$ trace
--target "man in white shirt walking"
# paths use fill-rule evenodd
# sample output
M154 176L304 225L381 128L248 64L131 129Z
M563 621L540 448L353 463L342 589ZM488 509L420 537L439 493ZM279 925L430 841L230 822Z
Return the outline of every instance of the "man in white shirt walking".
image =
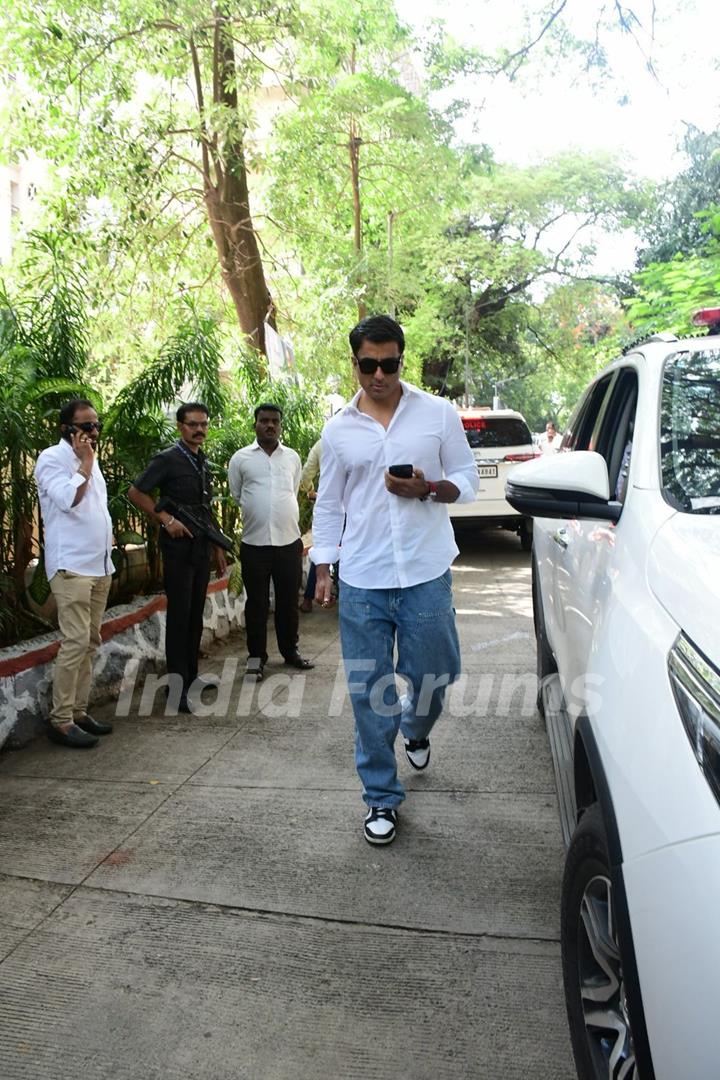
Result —
M112 578L112 526L107 504L106 485L96 460L97 442L101 427L92 402L75 398L60 409L61 441L41 452L36 464L35 475L45 533L45 567L51 590L56 599L61 642L54 667L50 739L72 748L87 748L96 745L99 736L112 732L112 724L96 721L87 714L93 655L101 641L100 628Z
M363 836L372 844L387 844L396 837L397 808L406 795L398 776L394 745L398 730L402 732L407 759L417 771L427 767L430 757L429 733L442 710L446 686L460 674L460 652L452 603L451 564L458 552L446 504L472 501L478 488L478 472L459 417L450 403L400 380L405 340L401 327L386 315L364 319L350 332L351 357L361 388L349 404L325 426L322 437L322 469L314 516L312 557L317 569L316 600L327 605L331 597L330 565L336 560L342 536L340 615L341 645L356 724L356 763L367 808ZM407 680L408 691L397 701L395 674Z
M315 666L298 652L299 611L298 600L302 570L302 543L299 526L299 510L297 498L302 468L299 455L280 441L282 426L282 410L274 403L262 403L255 410L255 441L232 455L228 469L228 480L231 494L241 507L243 527L240 557L243 581L246 593L245 620L248 654L246 673L260 681L267 658L267 621L269 610L269 587L272 579L275 598L274 621L278 647L287 665L304 671Z

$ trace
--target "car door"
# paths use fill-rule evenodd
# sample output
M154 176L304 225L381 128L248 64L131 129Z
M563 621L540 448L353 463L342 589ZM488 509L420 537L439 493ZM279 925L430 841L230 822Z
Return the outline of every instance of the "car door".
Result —
M600 519L560 521L552 540L556 549L558 599L561 610L565 655L560 670L563 677L566 704L571 715L576 716L584 709L586 692L593 689L586 682L594 635L601 622L612 586L618 532L622 527L622 515L617 525ZM594 450L603 456L608 467L611 499L622 502L627 491L638 390L638 376L634 366L617 367L610 378L599 406L589 439L585 428L573 449Z
M562 677L570 664L568 655L571 644L568 637L568 622L573 623L572 611L574 586L569 575L570 561L567 550L577 524L569 519L540 519L535 520L534 533L534 548L535 576L540 586L543 620L546 633ZM567 425L560 449L561 453L587 449L594 429L613 380L613 375L608 375L587 388Z

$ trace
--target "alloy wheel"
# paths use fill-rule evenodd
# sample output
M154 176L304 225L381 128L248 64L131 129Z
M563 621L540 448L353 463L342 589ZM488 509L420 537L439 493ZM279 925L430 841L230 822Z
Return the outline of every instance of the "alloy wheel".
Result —
M583 893L578 928L578 972L586 1035L592 1061L598 1080L639 1080L627 1005L620 953L615 922L611 880L599 874L589 881Z

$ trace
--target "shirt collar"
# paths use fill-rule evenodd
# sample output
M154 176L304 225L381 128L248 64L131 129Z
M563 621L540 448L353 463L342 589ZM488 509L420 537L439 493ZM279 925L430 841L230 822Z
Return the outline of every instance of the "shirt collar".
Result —
M350 412L358 413L359 415L363 415L357 407L357 403L362 392L361 387L342 411L343 414ZM399 380L403 392L400 400L398 406L407 395L415 395L420 392L418 388L413 385L408 383L403 380Z
M256 439L247 447L252 450L262 450L262 449ZM279 441L276 450L273 451L273 453L286 449L281 441Z
M202 462L205 458L202 449L198 448L197 454L193 455L192 451L185 446L181 439L178 439L174 444L182 453L192 457L198 456L198 460Z

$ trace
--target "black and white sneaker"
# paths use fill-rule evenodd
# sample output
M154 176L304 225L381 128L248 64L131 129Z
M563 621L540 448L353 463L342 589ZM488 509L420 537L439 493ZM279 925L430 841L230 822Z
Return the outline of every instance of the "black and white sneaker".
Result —
M364 824L364 834L367 841L372 844L387 844L393 841L396 835L397 820L397 811L387 808L372 807L366 816Z
M404 742L407 759L413 768L419 771L423 770L428 766L430 758L430 742L427 738L420 740L412 740L404 738Z

